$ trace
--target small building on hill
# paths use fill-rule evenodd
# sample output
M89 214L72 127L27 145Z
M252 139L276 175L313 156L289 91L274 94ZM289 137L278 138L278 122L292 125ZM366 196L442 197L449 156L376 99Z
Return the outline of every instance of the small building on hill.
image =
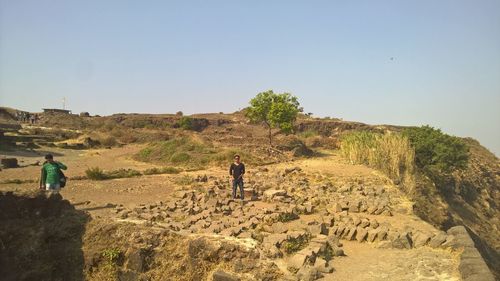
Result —
M71 111L70 110L62 109L43 109L43 112L46 113L52 113L67 114L71 114Z

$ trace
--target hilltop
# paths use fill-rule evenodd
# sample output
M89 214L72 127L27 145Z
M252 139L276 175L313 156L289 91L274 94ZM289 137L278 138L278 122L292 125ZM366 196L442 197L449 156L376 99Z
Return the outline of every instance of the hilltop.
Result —
M411 189L376 167L354 163L341 154L342 137L352 132L395 133L403 131L406 127L389 125L371 125L332 118L315 118L300 114L292 135L273 131L275 146L269 147L265 127L248 121L243 112L184 115L179 114L116 114L109 116L95 116L64 114L41 114L35 125L16 121L16 110L2 108L0 112L2 134L0 155L18 158L20 168L2 169L0 191L5 192L0 200L21 200L34 197L28 192L37 186L40 156L49 151L69 166L70 183L61 194L75 207L66 210L73 215L83 250L80 268L87 280L100 280L104 278L158 278L162 272L182 276L166 265L162 251L175 247L167 239L179 242L174 252L189 265L186 269L200 279L218 278L219 270L240 278L270 280L298 277L311 281L321 275L327 280L370 280L393 276L395 280L425 278L432 280L472 280L486 273L483 258L498 278L500 242L500 163L497 157L471 138L462 139L468 146L469 161L464 169L455 171L441 181L417 173L415 187ZM237 152L249 168L246 185L249 197L247 204L242 205L230 199L226 168ZM118 241L128 235L132 248ZM204 257L192 252L193 247L200 247ZM7 230L0 228L0 237L4 243ZM24 219L13 214L2 219ZM111 270L103 256L114 256L107 260L112 263ZM115 222L106 228L101 220ZM194 270L196 263L202 264L203 270ZM251 269L248 262L260 265ZM9 245L17 245L16 241L8 240ZM36 195L37 200L50 200Z

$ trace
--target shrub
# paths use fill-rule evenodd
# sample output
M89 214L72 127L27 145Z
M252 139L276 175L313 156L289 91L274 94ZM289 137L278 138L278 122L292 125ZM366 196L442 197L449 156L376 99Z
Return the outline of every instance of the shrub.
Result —
M164 167L160 168L153 168L147 169L142 173L145 175L164 174L177 174L181 172L181 170L173 167Z
M283 243L281 247L287 254L291 254L301 250L302 249L306 247L309 242L310 238L311 238L310 235L303 235L296 238L290 238L283 242Z
M121 251L118 249L114 248L112 249L106 249L102 252L102 256L106 262L106 266L112 266L118 264L123 257L122 258L123 255Z
M88 179L93 180L103 180L107 179L107 178L103 170L102 170L98 167L93 167L86 170L85 173Z
M106 173L106 177L109 179L122 178L128 178L140 176L142 175L139 171L132 169L125 169L121 168L121 169L116 170Z
M91 180L103 180L119 178L127 178L140 176L142 175L139 171L131 169L120 169L112 171L106 172L102 170L98 167L92 167L94 168L90 168L85 171L87 178Z
M424 172L433 174L436 172L441 172L448 173L454 170L466 168L469 156L468 151L468 145L459 138L445 134L438 129L436 129L427 125L427 126L408 128L403 131L403 135L407 136L415 150L416 158L416 163L418 167L424 170Z
M193 121L192 118L186 116L182 116L177 123L177 126L185 130L192 130L194 129L193 125Z

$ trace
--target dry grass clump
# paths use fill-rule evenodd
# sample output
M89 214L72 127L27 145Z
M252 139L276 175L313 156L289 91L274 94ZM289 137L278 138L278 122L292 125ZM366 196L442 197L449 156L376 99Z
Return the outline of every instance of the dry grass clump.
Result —
M406 136L398 133L389 133L383 134L365 131L355 131L343 135L340 146L340 150L343 156L348 159L351 163L364 164L379 170L383 172L398 184L402 183L405 188L410 190L414 188L415 184L415 152Z

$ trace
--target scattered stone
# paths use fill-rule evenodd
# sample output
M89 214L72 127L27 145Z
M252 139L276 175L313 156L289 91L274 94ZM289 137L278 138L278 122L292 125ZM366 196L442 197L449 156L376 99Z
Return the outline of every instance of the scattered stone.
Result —
M436 248L440 246L446 241L447 235L444 233L439 233L439 234L435 236L430 240L429 245L431 247Z
M276 222L271 226L273 234L274 233L284 233L288 231L288 229L285 225L284 223L280 222Z
M332 256L343 256L345 255L344 251L341 247L335 246L336 247L332 247Z
M418 232L413 238L414 247L420 247L424 246L431 240L431 236L427 234L420 232Z
M240 278L234 275L233 275L220 270L213 273L213 281L239 281L240 279Z
M348 207L349 212L356 213L357 213L361 210L359 208L360 202L358 201L351 201L349 204L349 209Z
M302 267L308 258L308 256L302 253L298 253L294 255L288 260L287 266L288 270L295 273Z
M285 190L268 189L270 190L266 190L263 195L263 199L268 201L272 201L275 197L283 196L283 197L287 195L287 191Z
M332 267L328 265L327 261L322 258L317 258L314 264L314 266L319 272L324 273L329 273L333 272L333 268Z
M348 232L345 237L346 240L355 240L357 229L355 227L351 227Z
M380 229L370 229L369 231L368 229L368 233L367 240L369 242L374 242L378 235L381 231Z
M363 242L366 238L368 234L368 231L365 229L361 227L358 227L356 230L357 234L356 235L356 240L359 242Z
M127 262L126 260L125 266L127 269L135 272L139 272L139 273L144 271L144 265L145 251L141 249L129 248L125 254L126 258L127 256Z
M296 276L300 279L298 280L308 281L312 281L316 280L321 277L321 275L317 268L310 266L303 266L297 273L297 275Z
M396 239L392 240L392 245L394 248L401 249L411 249L412 247L412 242L410 236L407 232L400 234Z
M308 229L312 235L316 235L320 234L324 235L328 235L328 229L326 224L324 223L319 223L311 225L310 226L309 224Z
M365 228L369 226L370 226L370 221L367 219L365 218L361 220L361 222L360 227Z
M305 210L305 214L309 214L313 213L313 208L314 210L312 203L309 202L309 203L304 204Z

